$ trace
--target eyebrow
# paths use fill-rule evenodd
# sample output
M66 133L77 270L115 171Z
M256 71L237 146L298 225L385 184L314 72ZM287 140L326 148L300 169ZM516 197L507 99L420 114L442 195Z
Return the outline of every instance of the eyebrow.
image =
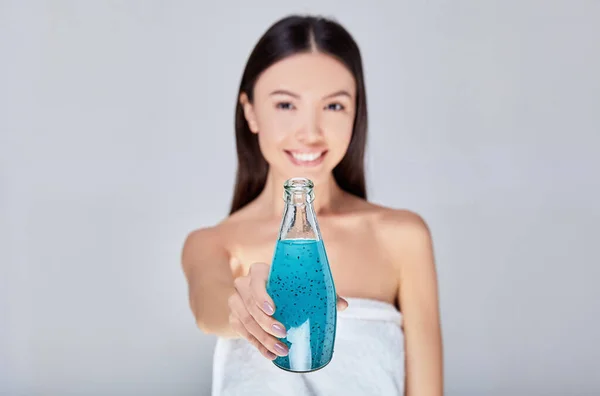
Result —
M291 96L295 98L300 98L300 95L290 91L286 90L276 90L272 92L271 91L270 95L286 95ZM347 91L345 90L340 90L326 96L322 99L326 99L338 96L346 96L350 98L353 96Z
M344 90L340 90L324 97L325 99L334 97L339 96L346 96L349 98L351 98L352 97L350 93L348 91Z

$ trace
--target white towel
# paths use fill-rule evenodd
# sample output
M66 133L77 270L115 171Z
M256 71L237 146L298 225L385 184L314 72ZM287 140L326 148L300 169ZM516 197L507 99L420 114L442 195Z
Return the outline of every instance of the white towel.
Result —
M377 300L358 298L347 298L349 305L346 310L338 313L335 347L332 361L322 369L309 373L291 373L277 367L244 339L230 339L218 338L214 354L212 396L220 396L258 395L265 396L346 396L350 395L397 396L404 394L404 339L401 327L402 314L391 304Z

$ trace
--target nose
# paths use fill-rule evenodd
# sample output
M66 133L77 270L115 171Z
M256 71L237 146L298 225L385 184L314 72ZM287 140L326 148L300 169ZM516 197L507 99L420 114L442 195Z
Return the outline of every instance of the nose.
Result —
M309 144L313 144L322 140L323 136L319 119L318 114L314 112L310 112L310 113L306 115L305 121L302 126L298 129L297 136L298 140L304 143Z

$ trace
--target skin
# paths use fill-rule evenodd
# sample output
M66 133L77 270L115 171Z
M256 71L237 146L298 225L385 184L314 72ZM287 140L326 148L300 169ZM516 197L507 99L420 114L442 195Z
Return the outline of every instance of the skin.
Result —
M376 205L342 191L333 180L332 170L342 159L348 147L352 133L356 87L352 74L338 61L324 54L314 52L292 56L273 65L262 74L256 84L252 104L243 93L239 98L252 133L258 134L261 150L270 167L265 188L253 202L214 226L195 230L188 235L183 248L182 263L188 282L190 305L199 328L206 333L226 337L242 337L249 341L269 360L288 352L275 337L286 333L277 332L284 327L270 316L276 307L264 289L283 210L282 189L284 181L291 177L309 177L315 184L315 209L328 254L336 288L340 296L376 299L396 305L402 311L405 340L407 395L443 395L442 344L438 300L438 289L431 234L425 221L414 212ZM289 155L289 151L320 152L327 150L321 163L310 167L295 164ZM343 310L348 303L340 297L337 307Z

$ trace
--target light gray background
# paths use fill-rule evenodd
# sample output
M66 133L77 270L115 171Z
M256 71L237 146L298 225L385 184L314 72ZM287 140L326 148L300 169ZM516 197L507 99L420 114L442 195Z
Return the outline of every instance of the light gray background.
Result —
M306 1L304 8L282 1L232 1L207 4L197 1L5 1L0 1L0 393L7 395L208 395L211 381L211 357L214 339L197 331L187 304L186 287L178 257L187 232L219 221L228 211L234 178L233 109L239 78L252 45L273 21L291 12L314 12L337 18L353 33L364 55L370 115L368 166L370 197L377 203L416 210L429 222L434 236L439 276L445 350L447 395L586 395L600 394L598 256L600 108L600 1L381 1L368 6L362 1Z

